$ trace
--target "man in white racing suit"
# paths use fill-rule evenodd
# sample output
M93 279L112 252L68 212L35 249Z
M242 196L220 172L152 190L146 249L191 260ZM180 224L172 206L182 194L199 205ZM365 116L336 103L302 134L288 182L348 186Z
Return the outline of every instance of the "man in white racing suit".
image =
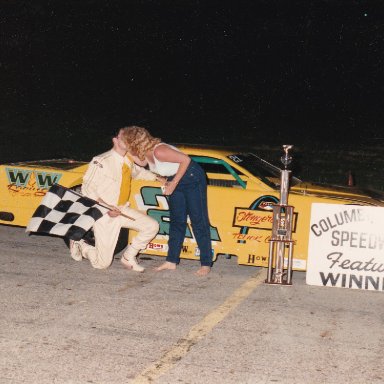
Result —
M96 222L93 227L95 239L95 247L82 240L70 242L71 257L79 262L83 258L88 259L93 267L99 269L105 269L111 264L121 227L132 229L138 232L122 255L121 262L127 268L139 272L143 272L144 268L138 264L136 257L141 250L145 249L147 245L156 235L159 229L157 221L146 215L130 207L128 202L130 193L131 179L157 180L155 174L135 164L127 155L127 149L122 139L124 129L123 127L113 139L113 148L109 151L93 158L83 178L82 191L83 195L111 207L111 210Z

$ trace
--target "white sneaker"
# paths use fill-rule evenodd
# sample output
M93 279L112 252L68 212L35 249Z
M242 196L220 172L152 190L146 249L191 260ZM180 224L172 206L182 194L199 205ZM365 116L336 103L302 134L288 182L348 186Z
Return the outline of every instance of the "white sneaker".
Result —
M140 272L144 272L145 268L138 264L136 257L137 256L131 256L125 257L125 255L124 254L121 258L121 262L125 268L126 267L128 269L132 269L133 271Z
M83 257L82 254L80 243L80 242L72 240L70 240L70 254L73 259L77 261L81 261Z

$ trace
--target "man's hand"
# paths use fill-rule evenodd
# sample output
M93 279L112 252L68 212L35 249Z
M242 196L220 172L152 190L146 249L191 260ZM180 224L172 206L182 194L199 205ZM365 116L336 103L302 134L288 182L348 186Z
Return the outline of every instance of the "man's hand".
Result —
M100 198L97 201L102 205L105 207L111 208L109 209L111 210L106 213L111 217L116 217L120 215L121 213L121 211L116 207L112 206L108 204Z
M113 209L107 212L108 215L113 218L118 216L122 213L121 212L118 208L114 207L113 208Z

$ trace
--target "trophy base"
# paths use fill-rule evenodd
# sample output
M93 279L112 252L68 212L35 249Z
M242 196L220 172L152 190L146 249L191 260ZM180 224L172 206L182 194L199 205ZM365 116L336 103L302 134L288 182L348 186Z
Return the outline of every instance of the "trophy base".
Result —
M277 285L292 286L292 283L289 283L285 281L282 282L268 281L266 278L265 283L265 284L272 285Z

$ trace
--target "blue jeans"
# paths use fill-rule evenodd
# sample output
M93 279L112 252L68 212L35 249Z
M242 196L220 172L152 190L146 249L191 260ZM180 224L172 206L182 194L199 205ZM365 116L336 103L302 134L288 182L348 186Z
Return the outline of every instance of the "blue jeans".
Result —
M212 254L210 234L210 227L208 215L207 200L207 188L206 175L200 166L193 161L191 161L186 172L169 198L170 216L170 228L168 244L169 248L166 260L170 262L178 264L180 261L180 254L183 242L186 234L187 224L187 215L189 216L194 234L200 251L200 262L202 266L211 266L212 262ZM172 180L171 176L168 180Z

